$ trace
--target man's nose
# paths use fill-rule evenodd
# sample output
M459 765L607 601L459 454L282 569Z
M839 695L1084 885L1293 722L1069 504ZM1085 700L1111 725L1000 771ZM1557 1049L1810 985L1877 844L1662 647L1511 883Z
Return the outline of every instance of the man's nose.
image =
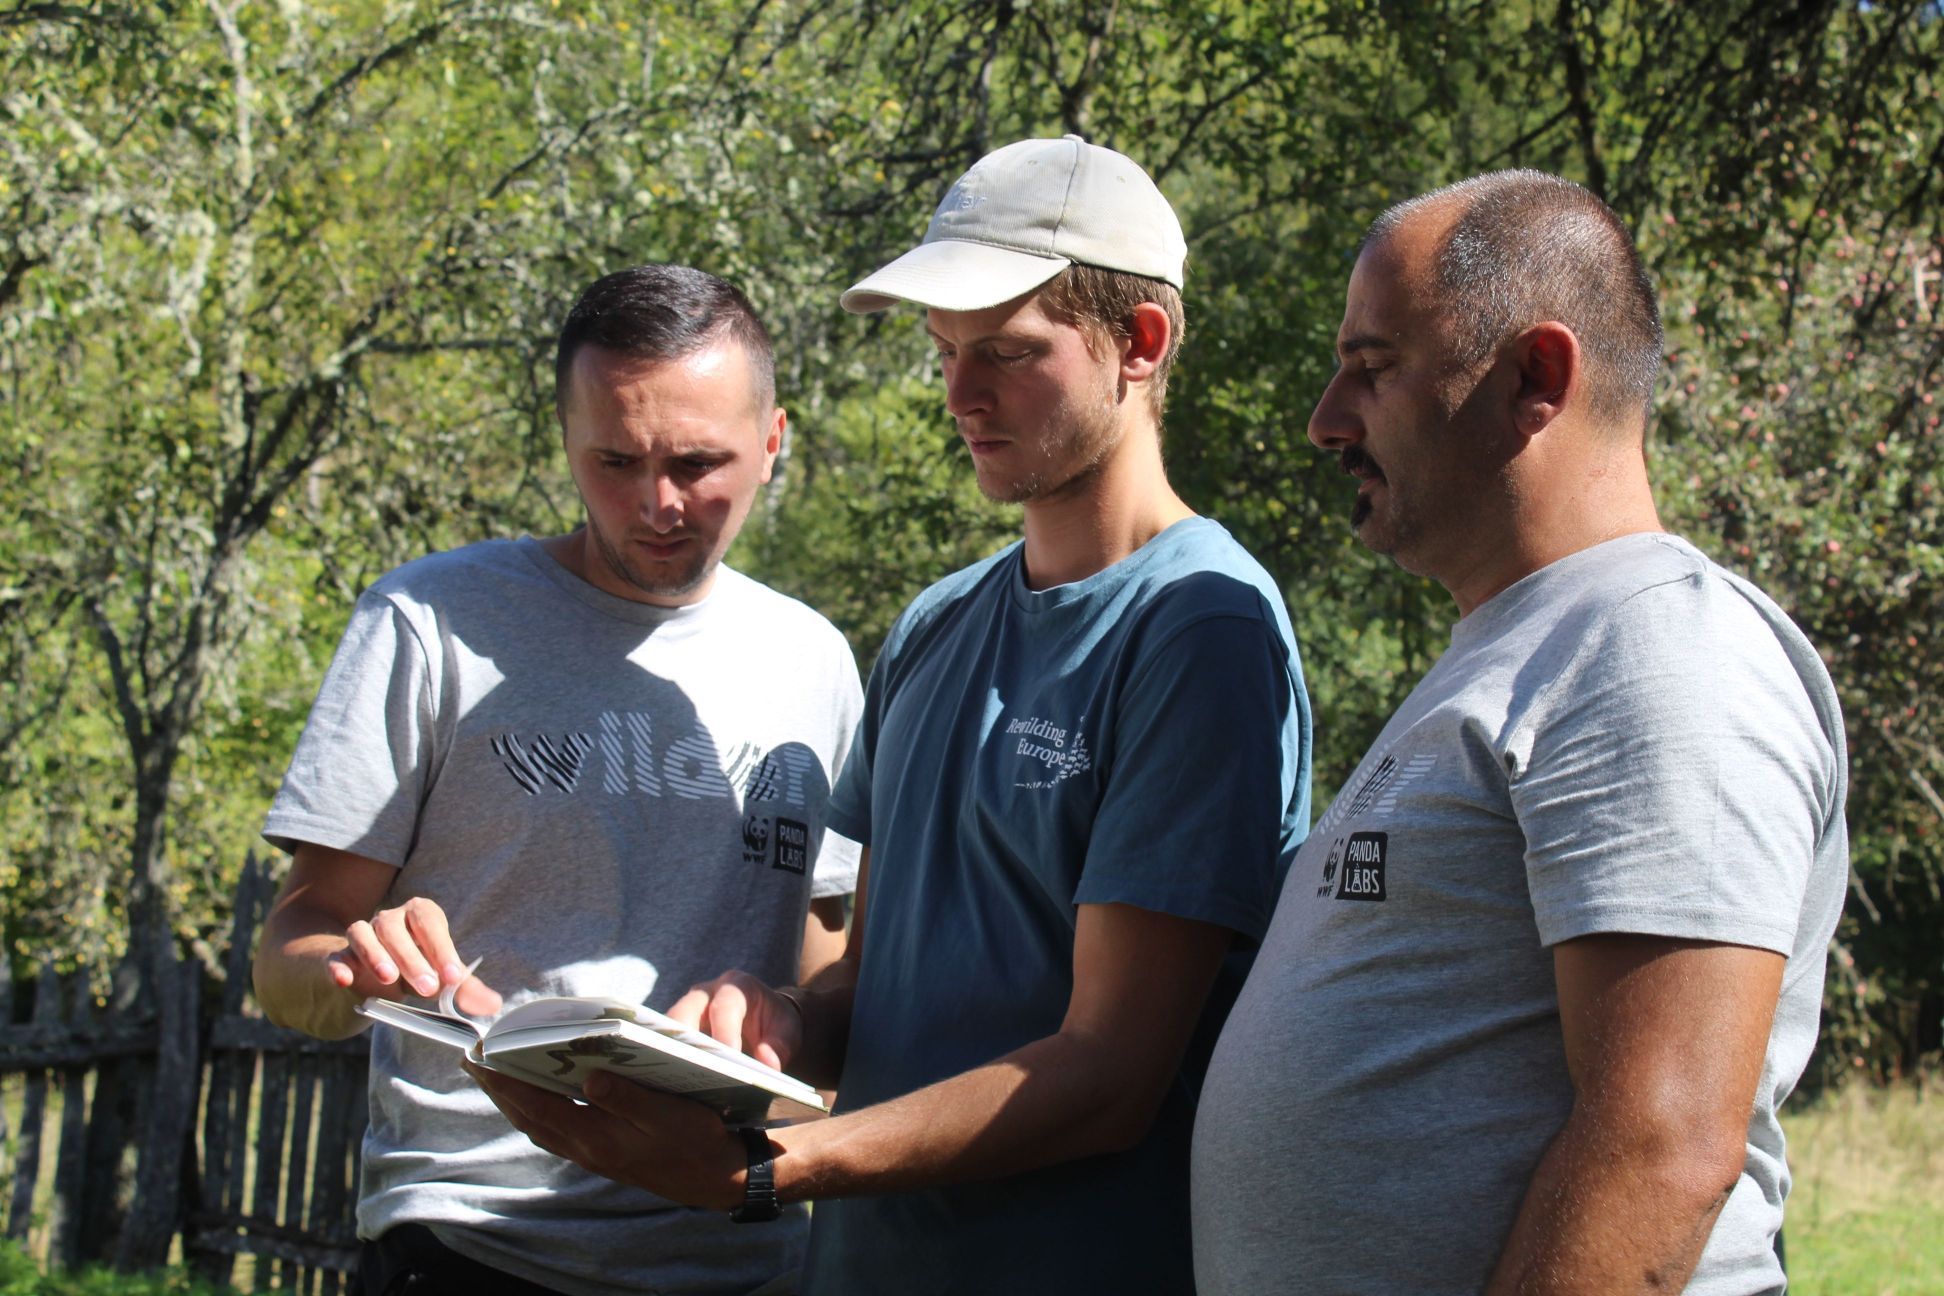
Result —
M1312 443L1324 450L1339 451L1362 440L1362 424L1353 414L1342 388L1345 381L1344 371L1339 369L1326 388L1313 410L1308 423L1307 434Z
M672 530L682 522L683 504L681 490L671 475L664 473L650 474L643 510L646 521L653 530L664 532Z
M991 407L991 389L985 381L977 364L962 359L944 367L947 410L954 418L963 418L969 415L989 412Z

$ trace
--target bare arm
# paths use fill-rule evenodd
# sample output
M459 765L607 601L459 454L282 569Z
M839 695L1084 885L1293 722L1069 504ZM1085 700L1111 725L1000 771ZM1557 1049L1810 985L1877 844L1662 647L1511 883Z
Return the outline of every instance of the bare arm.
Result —
M1060 1030L981 1067L849 1116L776 1133L778 1189L785 1201L888 1191L990 1178L1133 1146L1146 1134L1171 1083L1233 934L1225 928L1124 905L1083 905L1078 909L1072 996Z
M833 896L812 900L806 920L805 930L797 977L798 985L808 983L827 966L843 956L847 944L843 897Z
M994 1061L895 1100L823 1121L771 1131L778 1193L784 1201L879 1192L991 1178L1131 1146L1146 1133L1176 1071L1232 934L1224 928L1121 905L1082 905L1078 911L1072 996L1060 1030ZM740 1203L745 1155L740 1143L712 1114L694 1104L618 1083L589 1085L590 1109L476 1069L474 1073L518 1126L544 1147L600 1173L693 1205L727 1208Z
M254 965L254 984L258 1000L271 1021L327 1040L351 1036L369 1024L352 1011L356 1003L372 995L398 998L409 992L430 995L464 975L439 905L421 898L381 911L398 870L393 866L348 852L307 843L298 848L291 868L264 924ZM499 996L472 977L460 991L459 1006L466 1011L484 1015L498 1010Z
M1739 946L1640 936L1607 935L1562 942L1553 954L1565 1048L1575 1096L1571 1115L1536 1170L1487 1292L1491 1296L1538 1296L1545 1293L1633 1293L1682 1290L1743 1167L1748 1122L1760 1077L1785 960L1777 953Z

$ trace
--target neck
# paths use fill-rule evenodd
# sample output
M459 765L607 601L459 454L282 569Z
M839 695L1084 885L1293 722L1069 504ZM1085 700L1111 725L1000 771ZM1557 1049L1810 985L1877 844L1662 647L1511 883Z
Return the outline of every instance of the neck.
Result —
M1563 464L1526 463L1510 479L1509 507L1503 508L1504 528L1436 576L1455 600L1462 617L1514 583L1569 555L1622 536L1662 531L1639 444L1618 438L1595 453L1578 455Z
M1161 459L1158 429L1149 421L1132 427L1091 472L1045 497L1030 501L1024 507L1024 560L1028 587L1038 590L1082 580L1126 558L1169 526L1194 514L1167 482Z

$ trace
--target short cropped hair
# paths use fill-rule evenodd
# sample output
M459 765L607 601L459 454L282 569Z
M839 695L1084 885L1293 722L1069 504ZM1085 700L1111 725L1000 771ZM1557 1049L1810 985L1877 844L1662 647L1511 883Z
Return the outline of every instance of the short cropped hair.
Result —
M1582 347L1590 406L1599 415L1629 421L1649 412L1665 344L1656 293L1626 227L1601 199L1570 180L1522 168L1484 174L1395 205L1377 218L1365 236L1364 247L1384 241L1413 215L1433 208L1456 207L1459 212L1437 253L1433 282L1445 316L1454 329L1461 365L1472 366L1530 325L1554 319L1572 328Z
M584 289L570 310L557 339L555 406L566 405L574 358L582 347L591 344L633 359L661 362L686 358L731 336L743 346L750 366L759 418L773 408L775 395L773 346L769 333L740 289L705 271L682 265L646 264L607 274Z
M1163 280L1074 262L1040 289L1040 303L1050 317L1080 329L1088 337L1089 351L1100 355L1113 340L1129 336L1135 308L1148 301L1162 306L1172 327L1169 346L1146 385L1150 407L1158 425L1164 412L1168 378L1185 332L1185 319L1180 291Z

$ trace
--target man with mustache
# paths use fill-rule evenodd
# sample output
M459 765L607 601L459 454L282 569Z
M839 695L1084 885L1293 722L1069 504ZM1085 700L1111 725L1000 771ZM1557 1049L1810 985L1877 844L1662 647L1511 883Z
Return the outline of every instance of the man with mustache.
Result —
M606 276L582 292L557 342L557 418L586 523L566 536L489 542L418 560L382 578L359 601L264 831L296 859L265 928L256 968L257 993L271 1019L325 1038L348 1036L368 1023L351 1011L364 996L432 995L457 984L459 1006L478 1015L497 1010L500 996L466 973L460 954L482 957L485 978L510 993L603 996L663 1007L732 958L779 980L810 977L843 950L843 898L855 885L858 846L824 831L828 785L846 755L862 698L849 646L823 617L721 564L779 450L787 416L776 406L770 338L741 292L699 269L651 264ZM386 1029L372 1037L371 1115L358 1216L365 1292L748 1292L770 1284L792 1289L808 1233L801 1207L759 1235L551 1158L509 1127L444 1046Z
M839 1080L839 1115L739 1138L691 1103L612 1085L592 1094L593 1113L491 1075L479 1077L538 1141L591 1167L680 1199L750 1214L771 1200L818 1199L805 1290L818 1293L1191 1292L1186 1150L1201 1063L1239 971L1230 951L1258 938L1289 851L1307 828L1308 713L1280 590L1217 524L1194 515L1166 481L1159 438L1166 379L1181 336L1185 243L1173 212L1148 176L1126 156L1072 138L1018 142L983 158L947 192L921 245L844 294L853 312L921 304L945 380L945 397L985 494L1023 506L1024 540L924 591L898 621L872 673L858 742L831 801L831 824L870 847L848 954L820 976L791 987L739 973L719 978L676 1008L720 1037L817 1080Z
M1448 589L1460 612L1449 649L1390 720L1294 862L1271 930L1212 1061L1193 1148L1196 1273L1206 1296L1304 1288L1335 1293L1780 1292L1784 1280L1773 1248L1788 1180L1777 1113L1816 1041L1824 958L1846 883L1845 738L1832 685L1813 647L1766 595L1659 528L1643 445L1662 345L1657 303L1627 231L1599 199L1564 179L1516 170L1482 176L1398 205L1373 224L1352 274L1337 343L1340 367L1311 415L1310 438L1358 480L1350 522L1365 544Z

